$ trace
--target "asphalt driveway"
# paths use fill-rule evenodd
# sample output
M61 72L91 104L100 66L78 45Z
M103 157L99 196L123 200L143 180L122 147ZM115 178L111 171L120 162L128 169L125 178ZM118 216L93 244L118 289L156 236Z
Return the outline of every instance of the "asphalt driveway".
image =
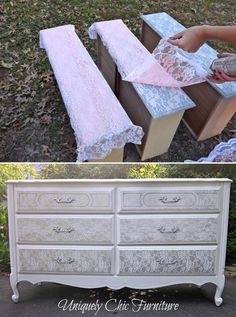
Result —
M221 307L216 307L213 302L214 290L214 286L209 284L200 289L193 285L185 285L146 290L134 290L126 288L115 291L106 288L92 289L85 289L72 287L50 283L44 283L40 286L32 285L27 282L21 282L19 286L20 296L20 302L17 304L13 303L11 299L12 291L9 284L9 280L8 276L0 276L0 317L26 317L30 316L39 317L82 316L86 317L97 316L110 316L115 315L124 317L131 316L170 316L181 317L185 316L198 317L236 316L236 278L227 278L225 289L223 294L224 302ZM172 309L168 311L162 310L165 305L169 305ZM150 305L152 303L157 304L160 310L156 310ZM143 304L150 304L139 306L143 298ZM69 305L70 303L74 303L74 307ZM118 306L119 310L115 310ZM70 306L72 310L69 310Z

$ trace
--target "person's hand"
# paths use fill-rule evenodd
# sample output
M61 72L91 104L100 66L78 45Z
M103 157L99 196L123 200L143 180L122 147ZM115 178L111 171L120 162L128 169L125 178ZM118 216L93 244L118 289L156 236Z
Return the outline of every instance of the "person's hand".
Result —
M222 52L224 53L220 53L216 56L219 58L223 58L226 57L235 56L236 54L234 53Z
M168 41L172 44L188 52L195 52L204 44L206 40L204 32L204 26L193 26L171 37Z
M220 84L225 82L236 81L236 76L230 76L223 72L222 72L215 70L213 74L207 77L208 80L214 83Z
M209 81L213 82L214 83L220 84L221 83L233 81L236 81L236 76L231 76L221 71L215 70L213 74L207 77ZM217 57L222 58L231 56L236 55L236 54L230 53L222 53L217 55L219 56Z

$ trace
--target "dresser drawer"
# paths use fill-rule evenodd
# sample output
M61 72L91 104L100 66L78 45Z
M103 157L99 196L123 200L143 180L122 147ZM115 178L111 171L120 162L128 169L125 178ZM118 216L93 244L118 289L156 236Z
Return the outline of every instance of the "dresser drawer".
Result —
M30 212L34 211L49 212L63 212L67 211L76 212L82 212L97 211L108 212L113 210L113 189L108 188L88 189L71 190L64 188L66 189L55 190L27 191L17 191L16 198L17 212Z
M113 253L114 251L112 247L76 247L76 248L49 246L41 248L42 247L26 246L18 246L18 269L20 273L69 273L92 274L112 274L114 265L113 260Z
M118 251L119 255L118 257L120 262L119 273L123 275L142 274L140 275L149 274L158 274L167 275L171 274L176 275L213 275L216 271L216 247L181 247L166 246L164 247L120 247Z
M17 243L37 243L41 244L43 243L84 244L113 244L114 224L113 216L87 215L89 216L82 215L78 216L58 215L53 215L47 216L41 215L27 216L29 215L21 216L16 218L17 230Z
M118 201L120 202L119 210L122 212L133 212L145 210L151 212L155 212L159 210L183 212L194 211L220 211L222 208L222 188L219 186L210 186L202 187L202 186L198 188L194 187L173 187L159 188L155 187L147 189L148 188L121 188L119 191L119 197Z
M218 241L218 234L220 234L220 218L219 214L215 214L185 215L136 215L118 216L118 243L126 245L131 244L216 244Z

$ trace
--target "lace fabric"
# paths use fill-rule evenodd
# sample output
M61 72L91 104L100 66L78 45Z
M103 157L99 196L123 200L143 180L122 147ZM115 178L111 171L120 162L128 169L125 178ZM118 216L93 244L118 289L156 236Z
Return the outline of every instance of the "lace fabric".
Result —
M151 85L157 86L172 87L183 87L199 83L204 82L208 73L205 69L198 64L191 61L186 58L181 52L181 50L176 47L168 42L167 39L162 39L151 55L144 61L144 63L137 68L127 76L122 79L129 81Z
M122 20L112 20L108 21L96 22L92 24L88 30L89 35L91 39L95 39L99 36L103 45L107 50L113 61L116 65L119 73L124 80L133 70L142 71L141 67L147 61L156 62L155 58L142 44L136 37L127 27ZM193 102L180 88L164 87L137 83L133 83L133 86L137 93L143 101L148 111L149 111L153 118L158 118L191 108L195 106ZM162 70L162 74L165 73L165 79L173 80L165 70L160 66L159 66ZM162 81L164 80L162 76Z
M82 161L94 159L103 159L115 148L121 148L128 142L140 144L143 135L143 131L141 127L133 125L131 121L95 64L75 32L73 24L40 31L40 46L45 49L52 67L70 119L72 127L74 131L77 144L77 161Z
M153 30L155 32L162 38L168 38L184 30L186 28L178 22L172 17L164 12L159 13L150 14L142 16L142 18ZM181 54L190 62L192 62L196 65L201 65L202 68L208 71L213 60L217 58L218 52L208 45L204 43L196 53L190 53L180 50ZM236 87L236 82L227 82L220 84L216 84L209 81L209 84L215 88L219 93L226 97L235 95Z
M200 158L197 162L236 162L236 138L232 138L226 142L222 142L215 147L210 153L207 157ZM185 162L194 162L196 161L189 160L185 160Z

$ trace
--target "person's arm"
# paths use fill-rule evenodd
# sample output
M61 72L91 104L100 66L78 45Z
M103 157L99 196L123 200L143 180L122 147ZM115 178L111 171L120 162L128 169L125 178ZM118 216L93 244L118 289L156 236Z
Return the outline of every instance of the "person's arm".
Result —
M236 43L236 26L217 26L203 25L201 26L194 26L187 29L171 37L169 40L170 43L177 46L182 49L189 52L195 52L208 40L220 40L226 42L232 43Z

